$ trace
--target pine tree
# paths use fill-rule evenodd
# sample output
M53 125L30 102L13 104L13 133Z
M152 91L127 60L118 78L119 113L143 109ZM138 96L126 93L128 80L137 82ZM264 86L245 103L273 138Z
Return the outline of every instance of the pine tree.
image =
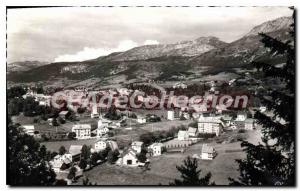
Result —
M40 147L40 144L31 136L24 133L20 127L16 125L11 123L11 120L8 120L8 124L7 128L8 132L8 148L7 152L8 158L8 175L7 184L15 186L32 186L53 185L55 182L55 172L51 168L47 160L45 160L47 152L45 147Z
M240 176L238 180L236 180L229 178L231 185L261 185L265 186L278 185L283 185L290 186L295 185L295 53L294 44L295 40L294 31L294 24L292 24L290 34L293 39L286 42L282 42L265 34L259 34L263 37L261 41L270 52L273 55L281 55L286 56L286 63L281 67L275 67L274 65L261 62L254 62L255 66L260 70L261 70L266 78L273 78L280 79L285 86L284 89L275 89L266 96L260 98L262 103L266 105L268 111L273 113L271 117L258 111L255 114L255 118L262 127L262 139L263 143L258 145L254 145L248 142L243 142L241 145L244 149L247 155L246 159L236 161L239 163Z
M177 179L173 180L175 181L169 184L171 185L174 186L201 186L214 185L214 182L211 183L210 181L211 177L211 173L206 174L203 178L200 178L201 170L198 170L198 164L197 159L192 159L191 157L187 157L184 161L184 164L180 166L176 166L177 170L181 173L181 180Z

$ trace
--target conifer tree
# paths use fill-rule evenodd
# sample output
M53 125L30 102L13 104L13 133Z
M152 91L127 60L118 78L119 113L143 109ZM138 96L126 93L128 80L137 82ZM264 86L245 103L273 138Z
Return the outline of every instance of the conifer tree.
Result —
M277 67L271 64L260 62L254 62L255 66L262 71L265 77L271 79L273 78L280 79L285 88L281 89L276 89L260 98L262 102L267 108L268 113L272 113L271 116L258 111L254 114L257 121L262 127L262 142L258 145L254 145L248 142L242 142L241 146L243 147L247 155L245 159L236 161L239 163L240 177L236 180L229 178L231 185L261 185L265 186L280 185L290 186L295 185L295 112L295 54L295 50L294 46L295 40L294 31L295 25L292 23L290 35L292 36L292 40L286 42L282 42L277 39L264 34L259 34L263 37L261 41L273 56L281 55L286 57L286 63L281 67Z
M210 182L211 177L211 173L206 174L203 178L200 178L201 170L198 169L198 164L197 159L192 159L192 158L188 156L184 161L184 164L180 166L176 166L177 170L181 173L181 179L175 179L174 182L170 183L170 185L175 186L201 186L214 185L214 182Z

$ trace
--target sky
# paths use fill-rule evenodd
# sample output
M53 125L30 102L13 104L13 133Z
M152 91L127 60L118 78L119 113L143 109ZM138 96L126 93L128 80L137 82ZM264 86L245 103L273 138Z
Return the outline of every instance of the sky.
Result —
M255 26L269 20L275 19L284 16L292 16L292 11L286 7L155 7L122 7L71 7L67 8L61 7L57 8L37 8L15 9L8 9L7 14L7 62L26 61L60 62L65 61L80 61L97 58L97 57L107 55L113 52L125 51L134 47L149 44L163 44L196 39L203 36L216 36L221 40L227 42L231 42L240 38L247 33Z

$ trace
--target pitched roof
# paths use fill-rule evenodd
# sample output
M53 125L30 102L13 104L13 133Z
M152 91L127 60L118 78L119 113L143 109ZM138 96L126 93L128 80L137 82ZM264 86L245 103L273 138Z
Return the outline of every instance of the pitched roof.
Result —
M62 111L58 114L61 115L65 115L69 113L69 111Z
M120 157L122 158L123 157L128 154L129 154L136 157L137 153L135 150L130 147L131 148L129 148L122 153Z
M197 132L197 128L189 127L188 130L189 133L196 133Z
M143 144L143 142L138 141L134 141L134 143L133 141L131 145L134 146L142 146Z
M73 155L71 156L77 155L81 153L82 145L71 145L69 149L69 153Z
M178 138L179 136L183 136L188 135L188 131L180 130L179 130L178 134Z
M211 146L206 145L208 144L203 144L202 149L202 153L213 153L214 152L214 148Z

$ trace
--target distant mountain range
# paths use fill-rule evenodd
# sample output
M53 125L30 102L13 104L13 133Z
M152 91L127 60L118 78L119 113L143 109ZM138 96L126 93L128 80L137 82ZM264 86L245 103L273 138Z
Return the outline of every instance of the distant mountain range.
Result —
M16 72L27 71L34 68L35 68L43 65L50 64L46 62L34 61L24 61L22 62L13 62L8 64L7 66L7 70L8 74L10 72Z
M88 85L103 85L115 83L121 83L133 81L141 81L151 79L166 80L175 79L180 76L190 77L190 79L209 74L217 74L221 72L228 72L235 68L248 67L251 61L258 59L275 63L279 63L284 62L284 58L278 57L273 57L267 53L260 40L261 38L257 33L264 33L284 41L290 38L288 33L290 24L293 22L292 17L283 17L263 23L255 27L243 37L233 42L229 43L224 42L215 37L201 37L197 39L189 41L185 41L172 44L147 45L134 48L124 52L117 52L106 56L102 56L96 59L80 62L63 62L47 64L47 65L36 63L27 62L23 64L19 63L12 66L8 65L8 71L7 80L15 83L26 82L43 82L47 84L55 83L60 80L64 80L64 85L76 84L80 83Z

